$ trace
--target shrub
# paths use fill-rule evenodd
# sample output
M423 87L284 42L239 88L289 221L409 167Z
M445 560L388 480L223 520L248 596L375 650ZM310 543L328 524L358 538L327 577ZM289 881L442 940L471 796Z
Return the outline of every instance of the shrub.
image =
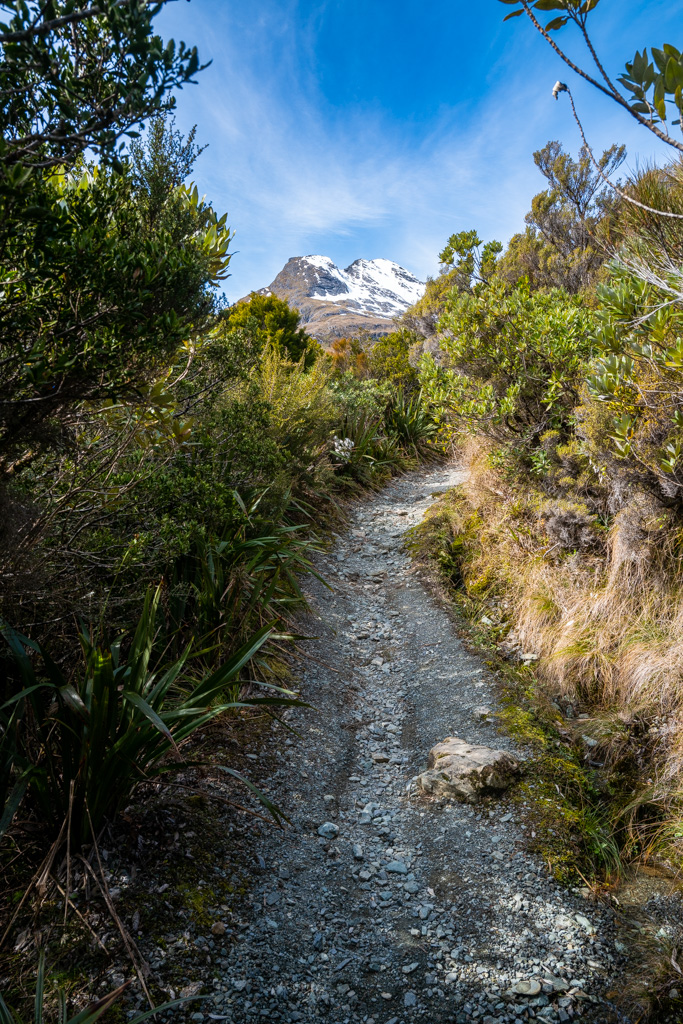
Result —
M601 450L623 463L622 471L663 498L683 498L683 310L679 304L672 303L662 291L615 266L611 283L599 289L600 309L596 343L597 355L587 380L588 395L605 409L603 430L589 438L594 457L600 460Z
M418 376L417 370L411 365L409 357L411 347L417 341L418 335L405 329L385 336L376 341L370 350L368 359L370 371L374 377L380 381L386 381L394 391L398 388L403 392L410 394L419 389Z
M274 295L263 295L252 291L248 300L236 303L224 314L232 330L244 330L255 339L260 349L264 349L269 346L277 350L283 358L297 362L303 358L305 367L309 369L322 352L321 346L299 326L300 316L298 310L290 308L287 302Z
M433 417L427 404L424 400L421 393L415 394L408 400L403 392L399 392L389 404L385 416L387 431L397 437L402 446L417 457L427 459L443 454L443 447L436 442L439 431L439 425Z
M419 370L425 395L438 409L449 414L467 430L481 432L499 440L529 441L550 429L565 430L578 397L586 360L591 356L592 315L581 300L558 290L542 294L531 294L526 281L512 290L498 280L472 294L452 293L440 323L442 332L441 347L448 359L448 367L439 369L431 355L423 356Z

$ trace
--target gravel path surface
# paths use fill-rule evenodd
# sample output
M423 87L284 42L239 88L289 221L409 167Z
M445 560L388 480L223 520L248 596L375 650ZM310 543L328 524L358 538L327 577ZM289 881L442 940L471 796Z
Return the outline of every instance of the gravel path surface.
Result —
M315 584L309 591L319 620L308 626L318 637L305 645L318 662L307 662L302 692L316 711L293 710L288 721L299 732L280 742L267 790L293 820L283 834L253 822L256 867L249 880L249 913L225 935L232 940L219 953L217 939L212 964L213 1002L187 1017L197 1020L316 1022L335 1024L440 1024L586 1021L598 1024L624 1020L604 996L618 972L620 958L614 947L614 926L610 909L552 881L543 865L525 850L525 826L518 807L505 799L476 807L431 800L415 792L410 780L426 767L429 748L449 734L494 747L514 749L514 743L473 712L481 705L495 706L495 688L483 662L463 647L448 616L416 576L401 545L401 534L420 519L436 493L460 480L457 470L442 467L405 476L356 508L348 531L318 565L334 589Z

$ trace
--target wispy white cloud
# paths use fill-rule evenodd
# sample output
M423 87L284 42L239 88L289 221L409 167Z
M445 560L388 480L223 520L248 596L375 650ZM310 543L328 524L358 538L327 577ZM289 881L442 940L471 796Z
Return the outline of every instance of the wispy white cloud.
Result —
M530 155L550 138L563 138L570 149L578 149L577 133L566 106L553 103L550 92L557 68L530 36L519 36L514 48L504 46L482 75L481 95L467 104L444 105L441 114L422 126L403 126L378 109L334 109L319 93L315 69L316 23L324 11L324 3L311 15L303 35L294 1L279 4L262 2L254 16L235 24L226 8L215 23L196 5L192 31L215 62L201 77L201 87L183 92L178 110L181 124L198 122L200 139L211 143L196 169L198 180L237 231L233 276L227 290L232 299L269 282L289 256L321 251L343 265L358 257L386 256L423 276L436 271L436 255L451 232L474 226L485 236L506 239L521 226L532 196L543 184ZM576 93L586 112L586 122L598 148L615 140L633 142L637 133L619 113L579 86Z

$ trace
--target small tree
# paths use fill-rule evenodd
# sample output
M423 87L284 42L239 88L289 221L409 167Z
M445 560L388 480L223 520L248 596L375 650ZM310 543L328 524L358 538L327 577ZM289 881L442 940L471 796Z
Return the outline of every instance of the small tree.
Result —
M499 274L512 283L527 275L533 287L562 287L573 294L590 286L608 255L607 246L615 228L615 217L620 202L613 191L608 188L593 165L586 146L580 150L578 159L574 160L556 140L534 153L534 162L551 186L534 197L531 211L526 215L527 231L513 237L497 268ZM625 159L625 147L614 145L605 151L599 161L599 168L604 175L612 173Z
M468 291L477 283L487 283L495 273L498 255L503 251L503 246L498 241L491 241L483 244L476 231L468 230L451 235L439 256L442 272L450 275L452 286L461 291Z
M130 147L130 168L133 185L141 200L146 203L148 216L151 221L156 220L167 201L171 192L188 179L198 157L207 146L198 147L195 142L196 136L196 126L192 127L186 139L175 127L175 117L164 111L153 118L149 126L146 140L134 139Z
M386 381L406 394L411 394L419 389L418 373L415 367L410 364L410 347L418 341L418 335L404 329L385 336L377 340L370 350L369 355L369 365L372 376L382 381Z
M228 310L226 314L231 329L241 329L252 335L262 349L269 344L278 348L283 355L296 362L304 356L306 368L311 367L322 347L299 326L300 316L298 310L290 308L287 302L274 295L264 295L252 291L248 301L237 303Z
M227 272L231 234L224 221L193 189L165 183L165 200L151 224L146 196L138 194L130 175L81 164L75 169L36 176L29 195L42 212L41 219L14 220L0 256L0 281L5 289L0 315L0 475L13 475L48 444L67 442L69 426L81 403L110 400L145 401L146 385L178 347L210 326L215 301L213 287ZM153 166L155 135L144 157Z

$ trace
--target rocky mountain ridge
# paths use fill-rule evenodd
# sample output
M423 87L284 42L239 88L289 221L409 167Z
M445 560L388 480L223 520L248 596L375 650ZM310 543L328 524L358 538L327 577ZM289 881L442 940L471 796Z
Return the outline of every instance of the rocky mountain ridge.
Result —
M302 324L308 333L323 343L331 343L336 338L364 333L372 337L380 337L395 329L395 318L400 317L424 292L425 284L404 268L387 259L358 259L344 269L338 268L329 257L317 255L291 258L269 286L258 290L261 295L276 295L300 311Z

